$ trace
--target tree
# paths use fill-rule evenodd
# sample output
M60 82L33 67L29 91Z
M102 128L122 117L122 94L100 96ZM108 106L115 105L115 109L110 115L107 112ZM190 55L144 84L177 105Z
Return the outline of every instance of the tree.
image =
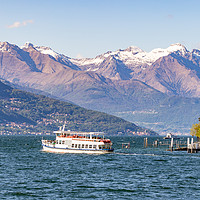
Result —
M200 138L200 122L196 124L193 124L191 130L190 129L190 133L192 136L196 136L199 142Z

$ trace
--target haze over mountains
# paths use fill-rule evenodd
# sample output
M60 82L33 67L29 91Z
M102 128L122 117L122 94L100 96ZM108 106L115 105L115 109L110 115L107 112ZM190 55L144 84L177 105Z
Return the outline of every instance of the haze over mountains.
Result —
M136 126L134 123L128 122L115 116L110 115L101 112L89 110L70 103L61 101L41 95L37 95L29 92L14 89L8 85L7 81L3 80L4 81L0 81L0 134L12 134L10 135L19 134L48 134L55 130L64 123L69 130L84 131L92 131L105 132L106 134L117 135L159 135L151 130L146 129Z
M31 88L49 93L54 96L73 102L81 106L88 108L102 111L120 116L128 120L158 131L187 132L196 119L198 119L200 104L200 51L196 49L190 52L182 44L174 44L165 49L155 49L148 53L136 47L130 47L124 50L118 50L114 52L110 52L97 56L96 58L74 59L58 53L47 47L42 47L27 43L22 47L4 42L0 42L0 77L18 86L26 88Z

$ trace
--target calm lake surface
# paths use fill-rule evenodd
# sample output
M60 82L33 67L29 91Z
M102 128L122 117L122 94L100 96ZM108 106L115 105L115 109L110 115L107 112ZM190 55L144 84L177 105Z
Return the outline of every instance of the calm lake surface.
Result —
M186 152L170 152L166 151L167 147L151 148L143 148L144 137L111 137L114 144L115 153L102 155L72 154L59 154L42 152L41 140L42 136L0 136L0 199L68 199L164 199L200 199L200 153L194 154L189 154ZM122 142L130 142L130 149L122 149ZM43 139L55 139L51 135ZM149 138L150 142L157 138Z

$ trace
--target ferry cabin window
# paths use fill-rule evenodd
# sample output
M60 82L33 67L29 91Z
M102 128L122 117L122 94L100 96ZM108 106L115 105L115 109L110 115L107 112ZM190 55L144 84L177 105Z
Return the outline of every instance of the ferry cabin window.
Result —
M87 145L86 143L85 148L88 148L88 144Z
M63 139L62 144L65 144L65 141Z
M79 143L78 148L81 148L81 144L80 145Z
M72 148L74 148L74 144L72 144Z
M96 145L93 145L93 148L96 148Z
M58 140L56 140L56 144L58 144Z
M99 145L99 149L102 149L102 146Z
M84 148L84 144L82 144L82 148Z
M89 148L92 148L92 145L89 145Z
M63 141L59 140L59 144L61 144L61 142Z
M77 144L75 144L75 148L77 148Z

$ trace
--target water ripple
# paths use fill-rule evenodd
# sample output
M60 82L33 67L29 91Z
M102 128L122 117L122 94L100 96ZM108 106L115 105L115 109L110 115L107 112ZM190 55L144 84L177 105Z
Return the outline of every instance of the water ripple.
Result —
M133 140L128 138L113 137L115 153L111 154L101 155L73 154L60 154L48 153L41 151L41 136L0 136L0 194L0 199L22 199L26 200L51 199L105 199L191 199L200 199L200 192L199 154L189 154L186 152L167 152L162 148L153 148L143 149L143 138L134 138L134 142L131 143L131 149L121 149L121 143Z

